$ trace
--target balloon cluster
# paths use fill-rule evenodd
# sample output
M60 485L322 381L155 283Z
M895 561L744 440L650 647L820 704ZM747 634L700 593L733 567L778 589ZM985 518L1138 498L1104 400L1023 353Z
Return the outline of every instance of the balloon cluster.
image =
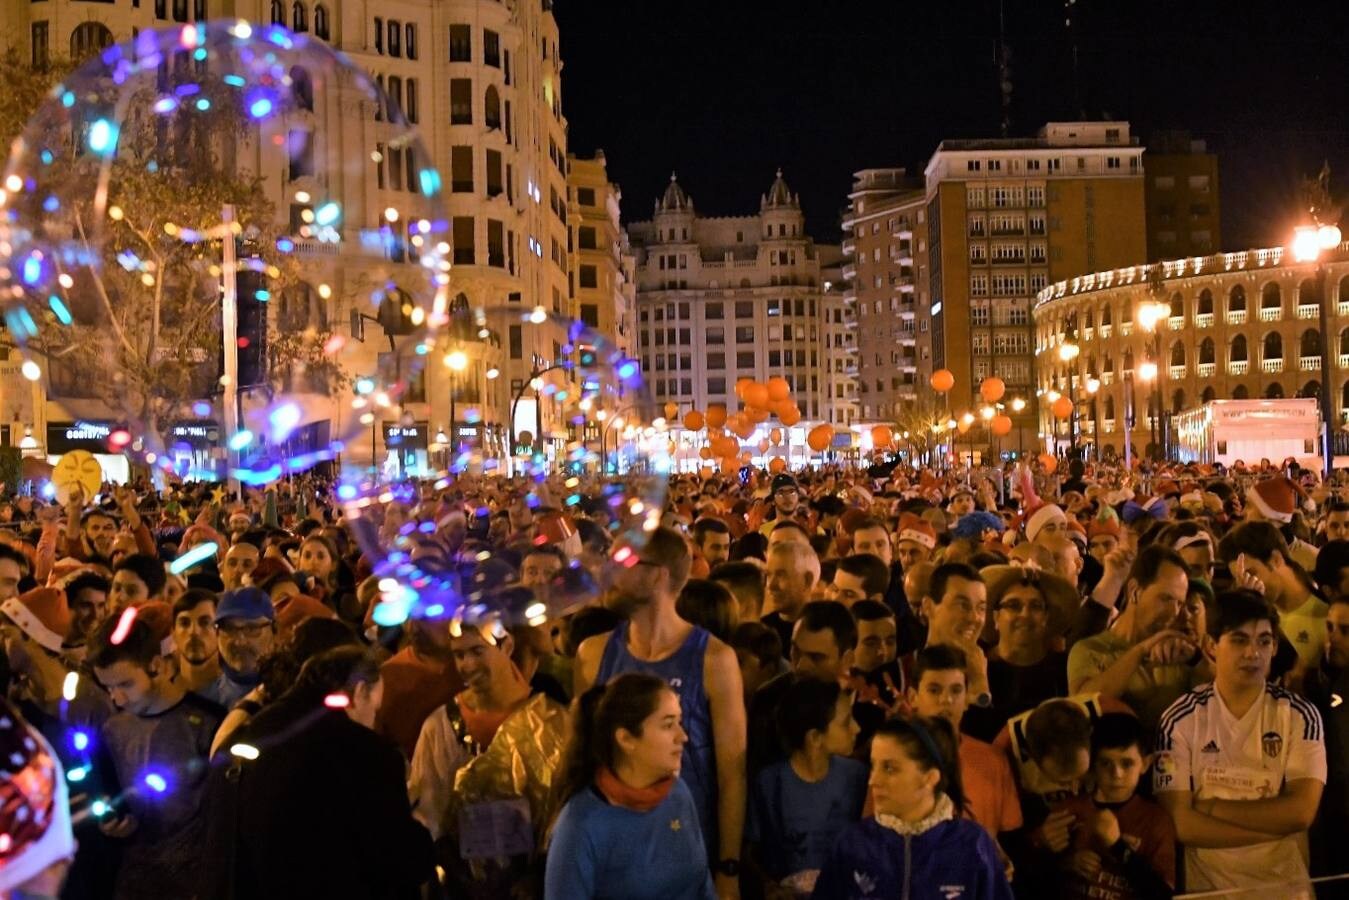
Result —
M782 445L787 436L785 431L801 422L802 412L794 399L790 382L781 376L775 376L762 383L744 377L736 383L734 391L741 404L739 411L729 412L725 404L710 404L705 412L690 408L680 421L686 431L695 432L706 430L706 442L699 450L700 459L716 462L722 473L732 472L753 460L754 450L740 443L752 439L757 430L772 417L780 424L770 428L754 447L763 455ZM834 431L831 425L819 424L807 433L807 445L816 452L822 452L831 445ZM769 471L776 473L784 471L788 465L786 457L774 455L768 462ZM669 419L677 412L677 406L669 403L666 410Z

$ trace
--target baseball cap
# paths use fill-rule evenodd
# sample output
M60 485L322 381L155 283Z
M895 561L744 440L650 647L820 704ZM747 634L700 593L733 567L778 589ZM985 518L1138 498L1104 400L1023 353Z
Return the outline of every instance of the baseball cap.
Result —
M217 606L214 620L217 624L228 619L265 619L275 622L275 608L268 594L257 587L247 587L223 593Z

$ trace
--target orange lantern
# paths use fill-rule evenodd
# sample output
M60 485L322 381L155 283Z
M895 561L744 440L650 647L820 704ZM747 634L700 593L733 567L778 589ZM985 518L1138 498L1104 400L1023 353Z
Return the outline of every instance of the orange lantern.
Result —
M748 407L744 412L744 417L752 423L759 424L766 421L769 417L769 413L767 409L756 407Z
M678 413L678 405L673 402L667 402L664 406L664 412L666 420L674 420Z
M785 470L787 466L786 461L780 457L775 457L770 460L768 467L770 472L774 474L777 474Z
M1056 457L1052 454L1046 452L1041 454L1038 458L1046 473L1052 474L1056 471L1058 463Z
M995 403L1004 396L1006 388L1005 384L1003 380L995 376L984 379L980 386L980 393L983 399L988 403Z
M769 392L766 385L756 382L752 382L744 387L742 398L747 407L755 407L766 408L769 401Z
M781 428L775 427L769 431L769 439L774 446L781 444L783 435Z
M799 423L802 417L799 407L792 405L778 415L779 419L784 426L792 427Z
M1012 419L1006 415L998 414L990 421L990 429L995 436L1002 437L1010 433L1013 426Z
M691 431L696 431L700 430L704 427L705 421L704 415L696 410L691 410L684 415L683 424L685 429Z
M930 384L933 389L940 393L945 393L949 391L954 387L955 379L953 373L946 369L939 369L933 373L930 379Z
M1062 420L1067 419L1071 416L1073 409L1073 401L1068 397L1062 395L1052 403L1051 409L1055 417Z
M767 381L767 387L770 401L780 401L787 400L790 395L791 391L790 385L785 378L778 376L774 376Z
M827 424L820 424L811 429L807 437L807 445L816 452L822 452L829 448L832 443L834 432L833 426Z
M708 460L712 458L713 454L712 449L708 446L704 446L700 448L699 453L700 458L704 460Z
M893 431L887 426L879 425L872 428L871 432L871 436L874 447L878 448L885 448L890 446L893 441Z

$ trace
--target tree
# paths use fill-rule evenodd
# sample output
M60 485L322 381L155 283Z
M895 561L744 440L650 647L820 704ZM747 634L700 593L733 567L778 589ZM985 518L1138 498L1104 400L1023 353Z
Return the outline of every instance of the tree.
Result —
M242 271L261 273L263 281L242 279L264 302L299 282L299 266L284 249L288 227L279 227L275 208L266 200L262 179L234 163L241 148L258 139L257 124L243 110L241 93L208 68L190 73L198 92L181 101L162 86L183 74L176 60L116 84L99 62L78 71L70 105L53 95L33 116L14 157L39 185L12 202L21 222L32 223L36 247L46 248L51 272L24 297L33 328L16 327L29 352L46 359L52 394L102 400L113 414L156 433L176 419L190 417L193 403L214 395L220 374L223 241L235 241ZM273 339L264 358L264 390L275 388L298 368L307 372L306 384L334 393L345 385L347 374L328 351L333 332L312 327ZM18 106L33 96L28 90L0 101L0 124L19 120ZM222 210L232 206L236 225L231 235L221 230ZM46 73L30 73L39 83Z

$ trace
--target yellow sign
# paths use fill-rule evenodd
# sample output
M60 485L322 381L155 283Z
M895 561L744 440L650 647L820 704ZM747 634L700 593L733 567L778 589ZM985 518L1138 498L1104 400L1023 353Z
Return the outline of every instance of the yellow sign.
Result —
M52 476L52 482L56 490L56 500L63 506L69 502L72 490L77 486L82 489L82 495L85 503L90 502L95 495L99 493L103 479L101 466L93 454L86 450L73 450L63 455L55 465Z

